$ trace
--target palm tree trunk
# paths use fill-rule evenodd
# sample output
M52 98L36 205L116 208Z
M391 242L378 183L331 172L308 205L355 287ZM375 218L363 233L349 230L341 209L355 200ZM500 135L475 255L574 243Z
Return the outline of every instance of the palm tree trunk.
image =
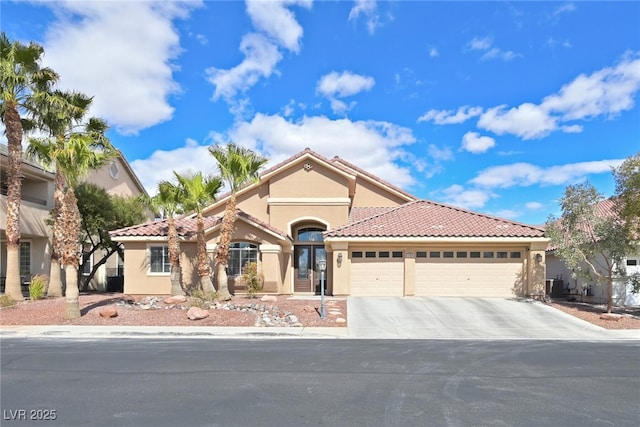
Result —
M19 256L20 234L21 181L22 149L22 127L16 101L5 102L5 113L4 118L8 143L8 178L6 232L7 262L6 271L5 293L15 300L23 300L21 285Z
M66 299L65 318L72 319L80 317L80 313L78 297L79 296L78 281L78 269L80 254L80 244L79 233L81 221L77 205L77 200L72 188L68 188L66 191L61 213L62 225L66 232L62 245L62 262L65 267L66 289Z
M226 271L226 267L228 264L229 250L233 234L234 228L236 204L236 195L232 193L225 209L220 235L220 240L217 249L216 256L217 268L218 298L224 301L231 300L231 295L228 286L228 277Z
M64 231L62 227L60 215L62 209L62 205L64 197L64 192L65 180L61 173L57 171L55 177L54 207L53 216L54 218L53 223L52 244L49 287L47 295L51 297L58 297L62 296L62 285L60 260L60 244L64 237Z
M171 269L170 277L171 285L171 295L184 295L185 293L182 284L182 274L180 260L180 246L177 231L175 225L175 219L171 216L169 216L168 223L169 254Z
M71 265L65 265L66 289L66 296L65 311L64 315L65 319L75 319L81 317L81 314L79 306L79 293L77 277L77 266Z
M206 242L204 236L204 221L201 213L199 212L197 216L197 225L198 265L198 272L200 279L200 288L206 293L215 293L215 289L210 277L210 270L209 259L206 250Z

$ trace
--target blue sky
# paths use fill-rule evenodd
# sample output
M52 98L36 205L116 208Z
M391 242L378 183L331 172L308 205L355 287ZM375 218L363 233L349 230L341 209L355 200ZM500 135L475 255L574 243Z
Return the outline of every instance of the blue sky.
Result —
M62 88L79 90L95 97L92 113L108 120L111 140L124 154L151 195L158 181L188 169L215 173L215 161L206 151L210 144L233 142L260 152L274 164L308 147L329 158L337 155L422 198L450 204L527 223L540 224L559 210L557 201L566 186L588 179L607 197L614 193L611 168L640 150L640 117L638 103L640 84L640 2L539 2L294 1L237 1L175 2L127 1L1 2L1 28L13 39L40 42L46 51L44 63L60 73Z

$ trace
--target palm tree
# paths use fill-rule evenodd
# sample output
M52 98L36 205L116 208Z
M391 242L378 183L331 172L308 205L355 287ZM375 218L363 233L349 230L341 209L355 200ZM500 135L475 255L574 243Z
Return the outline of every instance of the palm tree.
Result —
M234 230L234 225L236 214L236 194L246 184L259 181L259 169L269 160L259 156L251 150L229 143L226 147L214 146L209 148L211 155L216 159L222 178L229 187L231 193L225 208L219 243L216 250L217 281L218 297L223 300L227 300L231 298L228 287L228 279L226 269L229 257L229 250Z
M206 251L206 243L204 233L204 221L202 210L215 199L222 186L222 180L218 177L209 176L205 177L201 172L188 172L182 175L178 174L174 170L174 174L178 182L180 203L183 207L185 211L195 211L197 215L197 266L198 274L200 279L199 288L208 293L215 292L210 276L210 265Z
M32 42L28 46L17 41L10 41L3 31L0 37L0 94L2 103L0 105L0 118L4 124L8 145L8 156L9 164L7 172L8 177L6 243L7 250L5 293L17 300L22 300L23 296L21 291L19 259L20 229L21 185L22 141L26 116L31 116L36 113L30 107L30 102L36 98L47 100L46 92L58 81L58 76L52 69L40 67L40 63L44 50L41 46ZM21 118L21 111L27 114Z
M180 204L180 188L171 182L163 181L158 184L158 192L155 196L148 200L148 206L155 212L161 212L164 219L167 218L168 228L169 257L171 268L171 295L184 295L184 291L182 281L182 274L180 260L180 243L175 222L175 215L182 212Z
M36 125L41 130L49 133L50 137L60 146L64 145L66 140L80 123L87 113L93 99L79 92L71 92L53 91L51 99L58 100L52 107L51 103L39 107L39 114ZM53 297L62 296L62 286L60 260L60 244L65 232L59 219L63 201L65 188L65 180L60 170L56 170L55 177L54 208L52 212L53 220L53 226L49 284L47 295ZM51 158L47 158L47 152L36 152L37 145L27 147L27 155L37 159L46 166L54 166L55 162ZM101 122L89 122L89 126L98 127L88 132L100 133Z
M78 269L80 258L80 235L81 219L77 204L74 188L87 174L90 170L99 168L116 155L115 151L104 135L107 128L106 124L99 119L91 118L83 132L72 132L65 140L64 144L58 144L55 139L39 138L30 139L30 146L36 152L55 163L57 169L64 178L66 184L62 200L62 206L54 221L60 221L61 227L64 232L59 243L60 259L65 269L66 289L66 295L65 318L72 319L80 317L78 279Z

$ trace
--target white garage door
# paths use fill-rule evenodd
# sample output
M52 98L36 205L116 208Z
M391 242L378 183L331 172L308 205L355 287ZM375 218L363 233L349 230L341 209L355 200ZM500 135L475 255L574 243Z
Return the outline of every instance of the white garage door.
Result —
M518 252L490 252L494 255L482 253L479 258L469 258L470 252L465 252L466 256L457 257L458 252L451 258L442 258L433 257L416 259L416 296L481 297L511 297L521 294L523 287L523 263ZM498 253L502 257L506 253L506 257L497 259ZM444 252L438 252L442 257Z
M350 295L355 296L403 296L404 276L404 263L402 259L386 258L353 258L351 261L351 290Z

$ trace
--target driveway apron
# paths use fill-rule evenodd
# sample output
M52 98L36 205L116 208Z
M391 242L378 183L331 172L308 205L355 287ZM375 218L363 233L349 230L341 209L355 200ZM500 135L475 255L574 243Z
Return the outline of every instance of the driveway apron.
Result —
M551 339L596 340L609 338L607 330L564 313L537 301L526 299L480 298L434 298L412 297L349 297L347 302L348 322L348 336L354 338L476 339Z

